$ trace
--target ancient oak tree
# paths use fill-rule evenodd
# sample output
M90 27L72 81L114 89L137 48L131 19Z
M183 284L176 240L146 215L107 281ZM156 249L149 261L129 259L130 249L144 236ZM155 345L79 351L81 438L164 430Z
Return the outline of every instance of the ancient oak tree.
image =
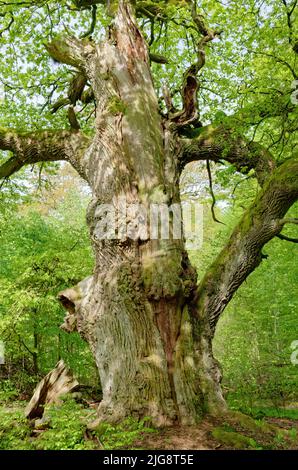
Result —
M0 149L12 153L0 166L0 177L5 180L26 165L41 162L65 161L70 163L90 185L92 197L86 214L95 258L94 271L90 277L60 293L59 298L68 313L63 327L69 331L76 329L89 343L98 368L103 394L98 411L98 418L115 422L127 416L151 416L156 425L171 424L178 421L185 424L196 423L205 412L215 414L226 412L226 406L221 389L221 370L212 352L212 340L219 317L237 289L262 260L262 247L274 237L280 236L285 224L296 221L285 216L298 197L298 158L294 153L278 163L274 155L252 137L235 131L236 122L245 117L245 110L228 121L217 119L204 123L199 107L199 98L203 85L199 79L206 66L206 53L225 31L220 27L210 27L196 1L116 1L76 0L72 5L77 14L91 12L91 24L87 24L84 34L73 35L67 30L45 44L47 52L55 62L71 68L73 76L68 92L52 105L52 113L67 108L70 129L56 129L21 132L8 126L0 129ZM99 237L98 230L103 204L119 208L120 201L141 206L149 211L151 205L180 205L179 178L187 163L198 160L233 166L235 172L257 177L259 189L255 202L245 212L224 248L199 282L194 268L190 263L183 238L153 238L138 233L138 224L132 215L128 222L134 229L134 237ZM167 57L150 50L159 28L184 28L193 40L192 61L184 71L179 91L164 86L161 97L155 85L151 67L169 62ZM87 133L80 127L76 104L93 103L95 108L93 131ZM99 9L105 28L105 36L95 40L93 34ZM55 8L55 2L24 2L23 8ZM260 121L275 115L266 105L255 112ZM289 46L294 56L292 15L289 7ZM282 103L275 113L290 113L291 109ZM14 28L8 21L12 10L6 11L8 28ZM247 113L251 122L255 114L248 108ZM211 100L216 96L210 91Z

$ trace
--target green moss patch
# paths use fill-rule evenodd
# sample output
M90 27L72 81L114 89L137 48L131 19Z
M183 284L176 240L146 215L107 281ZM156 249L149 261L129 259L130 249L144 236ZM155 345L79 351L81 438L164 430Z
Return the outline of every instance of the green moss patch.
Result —
M226 446L231 447L234 449L257 449L258 445L256 441L252 438L237 432L223 429L222 427L216 427L212 432L212 436L217 440L222 443Z

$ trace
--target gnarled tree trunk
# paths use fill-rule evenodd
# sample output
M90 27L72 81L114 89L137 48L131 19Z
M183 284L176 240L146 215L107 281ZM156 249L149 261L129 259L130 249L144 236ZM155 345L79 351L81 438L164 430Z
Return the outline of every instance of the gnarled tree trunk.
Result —
M225 407L218 383L219 373L212 355L210 342L200 336L206 330L205 319L198 316L193 300L196 289L196 274L188 259L183 239L151 239L149 234L141 234L136 213L127 221L129 234L121 239L100 239L98 232L103 214L103 204L112 205L119 215L124 199L128 207L140 204L149 214L152 204L169 207L173 204L180 205L179 184L180 169L178 164L181 148L173 132L163 125L152 81L146 44L137 27L128 5L122 2L109 40L98 49L92 51L91 70L87 70L98 105L98 118L96 124L96 135L88 151L88 179L94 192L87 216L96 262L94 276L76 290L63 292L59 297L66 306L72 305L77 327L90 344L98 367L103 393L103 400L99 408L99 417L116 421L127 415L143 416L150 415L156 424L169 424L179 419L184 423L195 423L206 409L220 409ZM197 331L196 337L191 333Z
M98 367L104 397L99 407L99 420L118 421L127 416L151 416L155 425L173 424L176 420L188 425L197 422L204 412L218 414L227 410L220 386L221 374L219 366L212 353L212 340L216 323L219 316L239 286L260 262L262 246L279 233L287 220L282 218L298 196L298 162L292 159L276 170L270 155L260 147L235 137L229 128L207 126L193 139L181 138L180 128L198 121L196 96L198 85L196 74L204 64L203 46L217 34L202 26L202 20L195 16L194 21L203 37L198 52L198 62L186 72L182 94L184 107L180 112L170 107L166 117L160 111L152 80L147 45L136 23L130 2L120 0L117 14L106 41L98 44L91 41L72 38L54 41L46 47L53 58L77 68L90 83L96 104L95 136L90 140L79 130L22 134L0 129L0 148L15 153L0 169L0 177L7 177L25 164L45 160L67 160L92 187L92 199L88 208L87 218L95 257L94 274L74 287L63 292L58 296L68 312L63 328L70 331L76 328L89 343ZM180 210L179 181L180 173L187 162L199 159L218 161L222 159L234 164L238 171L246 172L253 168L263 189L232 235L230 240L198 286L195 271L188 258L183 237L176 237L172 229L168 238L150 237L141 222L153 205ZM127 231L123 231L124 200L128 210Z

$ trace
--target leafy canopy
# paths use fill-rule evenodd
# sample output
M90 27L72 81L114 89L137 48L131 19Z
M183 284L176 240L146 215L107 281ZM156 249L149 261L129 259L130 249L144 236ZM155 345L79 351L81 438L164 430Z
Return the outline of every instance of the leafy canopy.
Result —
M297 79L297 43L298 37L297 0L231 0L227 1L203 0L197 2L197 10L205 19L209 27L222 33L207 45L206 65L200 72L199 104L203 123L230 121L236 129L245 133L251 138L262 142L279 158L287 157L295 151L297 144L297 107L291 98L293 94L293 81ZM0 1L1 14L0 19L0 81L3 96L0 105L0 126L15 127L19 130L68 127L64 107L53 115L50 108L58 99L67 95L67 89L75 71L55 63L48 55L44 45L54 38L68 34L83 36L93 31L88 37L93 41L104 40L105 30L111 19L104 4L113 2L30 0ZM162 88L164 84L168 86L178 106L181 100L180 91L185 70L196 60L196 51L199 35L192 22L189 1L184 0L168 1L136 1L139 22L150 46L150 52L164 56L168 64L152 64L153 73L156 90L162 101ZM78 118L83 129L92 131L94 103L79 106ZM87 5L97 2L96 9Z

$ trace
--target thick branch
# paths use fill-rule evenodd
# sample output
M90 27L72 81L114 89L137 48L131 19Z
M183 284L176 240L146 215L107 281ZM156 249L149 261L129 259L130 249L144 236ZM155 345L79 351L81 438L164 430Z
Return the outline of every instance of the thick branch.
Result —
M222 126L217 126L210 125L201 129L197 137L190 139L181 139L182 149L180 164L181 170L189 162L209 159L210 160L216 162L224 160L234 165L237 171L247 174L250 170L254 169L257 177L260 184L262 184L275 168L275 163L270 153L259 144L254 142L249 142L235 133L232 129Z
M92 19L90 27L87 31L87 32L82 35L81 37L84 38L89 37L93 34L96 24L96 19L97 7L98 6L94 5L92 7Z
M19 133L14 130L0 129L0 150L10 150L14 155L0 166L0 178L7 178L19 170L25 165L39 162L64 160L70 162L83 178L87 179L84 169L80 166L80 157L89 144L89 140L85 135L80 132L73 132L65 130L57 131L44 131L25 133Z
M66 64L77 68L84 71L89 60L90 60L90 56L94 56L95 49L94 44L88 39L78 39L72 36L68 36L62 39L56 39L50 43L45 45L45 47L52 58L58 62Z
M207 44L220 34L221 32L210 29L207 25L203 16L197 13L196 8L196 2L192 0L187 0L190 6L193 24L198 33L202 38L198 41L196 53L197 55L197 61L189 67L187 71L184 73L182 91L183 109L170 117L177 127L182 127L191 124L196 124L199 120L199 113L197 95L200 84L197 76L200 71L205 65L205 49Z
M263 246L280 233L284 225L284 216L298 198L298 158L287 161L277 169L273 173L264 186L262 191L254 203L245 213L242 219L231 235L230 239L217 258L207 271L205 276L199 285L196 297L196 301L199 308L199 315L208 321L213 334L220 315L236 291L248 276L261 262L263 257L262 252Z

